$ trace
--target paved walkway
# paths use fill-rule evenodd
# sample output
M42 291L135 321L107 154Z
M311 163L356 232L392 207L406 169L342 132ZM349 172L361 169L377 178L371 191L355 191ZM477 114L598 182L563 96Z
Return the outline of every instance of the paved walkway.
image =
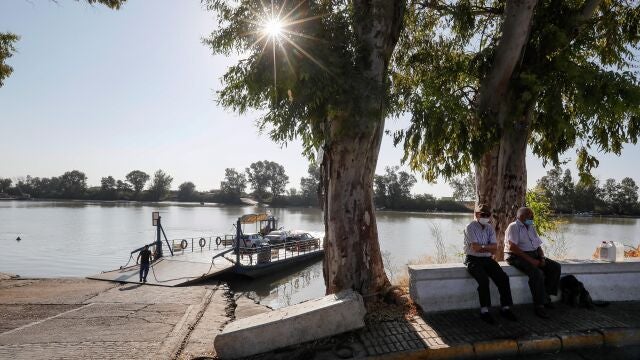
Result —
M108 282L80 279L10 279L0 275L0 359L92 359L178 359L215 358L214 338L229 321L268 310L245 297L234 295L223 285L213 285L173 288L133 284L120 285ZM405 318L400 310L375 313L367 318L365 329L257 356L251 359L309 359L324 360L344 358L410 359L425 358L455 359L468 357L505 358L530 355L529 359L585 360L597 359L596 354L617 354L616 359L640 359L640 302L613 303L608 307L589 310L563 306L551 311L552 319L544 320L534 316L530 306L515 306L514 311L521 321L514 323L497 317L498 325L488 325L480 320L475 310L452 311ZM604 346L626 346L621 350L584 350L591 347L600 348Z
M280 351L254 356L250 359L336 359L351 356L355 358L398 359L402 360L432 358L445 359L476 358L505 358L531 355L530 360L542 354L556 354L562 351L567 353L558 359L592 359L590 351L583 352L585 348L596 348L640 345L640 301L612 303L607 307L590 310L559 305L555 310L549 310L552 319L546 320L538 318L533 314L531 306L516 306L513 311L519 318L519 322L511 322L496 316L497 325L489 325L482 321L475 310L451 311L415 316L408 320L398 314L386 314L368 319L366 329ZM640 359L639 347L626 348L627 359ZM546 360L557 358L546 356Z

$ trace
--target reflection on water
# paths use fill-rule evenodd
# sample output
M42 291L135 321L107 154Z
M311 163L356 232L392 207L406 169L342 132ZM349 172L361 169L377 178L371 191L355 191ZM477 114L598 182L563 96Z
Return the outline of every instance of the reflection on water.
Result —
M80 201L0 201L0 245L2 252L0 271L15 273L24 276L50 277L57 276L85 276L109 269L114 269L126 263L131 250L154 240L155 230L151 225L151 212L160 210L163 220L163 225L169 239L175 239L233 233L233 224L239 215L262 211L265 208L171 203L85 202ZM444 214L379 211L377 217L381 250L387 254L391 266L401 269L411 260L434 254L436 250L430 228L437 225L442 232L446 247L451 256L461 251L463 240L462 230L472 218L470 214ZM569 258L590 258L596 246L603 240L613 240L636 246L640 237L640 220L633 218L568 217L562 229L569 244ZM244 280L237 284L239 291L252 291L262 302L275 307L297 302L325 294L321 262L310 266L292 270L287 274L252 281ZM322 213L318 209L304 208L268 208L274 215L280 218L280 225L288 229L303 229L314 232L324 232ZM15 240L18 235L23 239L19 243Z
M237 293L244 293L250 298L257 300L262 304L269 306L273 308L278 308L298 303L310 299L325 295L325 289L322 270L322 262L316 259L309 262L295 265L287 270L256 279L251 279L239 276L229 276L223 279L228 281L232 290Z

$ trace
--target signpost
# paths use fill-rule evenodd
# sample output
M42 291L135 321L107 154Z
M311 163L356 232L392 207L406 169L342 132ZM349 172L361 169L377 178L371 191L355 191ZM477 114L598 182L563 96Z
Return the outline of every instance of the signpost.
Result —
M153 226L156 226L157 232L157 237L155 245L156 247L156 252L154 257L157 259L161 258L163 255L162 249L161 234L162 230L161 223L161 217L158 212L152 212L152 222Z

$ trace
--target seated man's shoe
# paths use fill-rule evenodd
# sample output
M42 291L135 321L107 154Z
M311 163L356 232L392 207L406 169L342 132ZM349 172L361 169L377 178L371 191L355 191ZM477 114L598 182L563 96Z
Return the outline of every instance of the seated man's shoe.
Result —
M482 313L480 314L480 318L485 322L489 324L495 324L495 320L494 319L490 313L486 312L487 313Z
M534 311L537 316L544 319L549 319L550 317L543 306L537 306Z
M518 321L518 320L514 313L509 309L501 309L500 312L500 314L502 317L514 322Z

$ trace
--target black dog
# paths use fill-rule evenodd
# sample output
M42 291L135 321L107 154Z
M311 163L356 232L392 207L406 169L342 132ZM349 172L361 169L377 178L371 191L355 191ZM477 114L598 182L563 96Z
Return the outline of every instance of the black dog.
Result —
M581 282L573 275L566 275L560 279L561 297L562 302L573 307L579 306L591 309L594 307L594 303L589 293Z

